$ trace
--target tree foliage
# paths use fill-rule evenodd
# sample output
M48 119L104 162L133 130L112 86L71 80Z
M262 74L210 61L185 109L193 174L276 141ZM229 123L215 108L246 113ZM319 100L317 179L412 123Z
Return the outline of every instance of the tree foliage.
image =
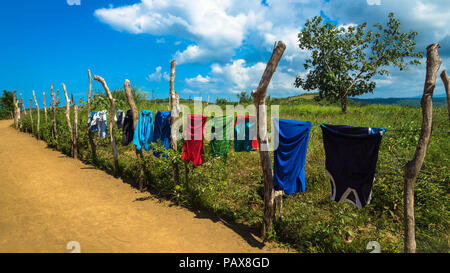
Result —
M298 35L300 49L311 51L311 57L307 59L304 65L306 76L297 76L294 85L308 91L318 90L320 99L325 98L336 100L341 99L342 112L346 113L347 96L355 96L367 93L372 93L376 86L373 76L378 75L389 75L388 66L398 67L401 71L407 69L409 65L415 65L420 64L420 60L423 56L423 52L416 52L415 49L417 32L404 32L400 30L401 25L399 20L395 19L394 14L390 13L388 17L388 21L385 27L378 23L373 25L373 29L367 29L367 22L356 26L339 27L328 22L323 24L323 17L317 16L306 22L304 28Z
M0 96L0 119L8 119L13 117L14 109L14 105L13 101L14 93L10 91L4 90L2 96Z
M239 103L242 104L247 104L252 102L253 100L250 94L249 95L246 91L242 91L242 92L237 94L238 100Z

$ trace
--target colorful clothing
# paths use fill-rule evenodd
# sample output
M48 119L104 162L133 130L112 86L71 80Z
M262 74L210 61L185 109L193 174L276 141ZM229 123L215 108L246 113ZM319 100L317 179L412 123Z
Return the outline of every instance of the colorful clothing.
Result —
M310 132L312 125L310 122L281 119L274 119L275 135L275 141L278 141L278 147L274 152L274 172L273 181L275 190L283 190L287 194L292 194L305 191L305 165L308 142Z
M127 146L133 139L134 134L133 121L132 110L128 110L124 118L122 129L122 145Z
M166 148L164 149L169 149L170 147L170 141L171 131L170 122L171 112L169 111L157 111L156 115L155 116L154 127L153 142L157 143L159 142ZM161 153L155 150L154 153L155 156L160 157ZM163 153L162 157L167 157L167 155Z
M237 116L235 121L234 140L234 148L236 152L257 150L258 147L256 131L256 116Z
M106 138L107 134L107 113L106 109L101 111L94 111L89 114L89 117L88 124L91 132L98 132L98 137L101 138Z
M146 151L150 150L150 146L151 142L153 139L153 115L152 111L148 110L142 110L140 114L138 122L136 126L133 138L133 144L136 145L136 149L141 150L143 146Z
M212 135L210 144L212 156L227 156L229 148L231 144L232 134L233 126L232 128L233 116L220 116L211 118L211 131Z
M331 199L339 202L346 201L360 208L370 203L372 190L372 185L374 181L379 148L381 143L382 136L386 130L382 128L359 127L355 127L343 125L335 125L321 124L326 158L326 170L327 174L330 178L331 192Z
M123 126L125 115L124 111L122 110L117 110L115 115L114 117L114 121L115 121L118 128L122 128Z
M200 114L188 114L188 129L186 133L186 138L185 143L183 147L183 152L182 159L187 163L192 160L194 166L202 165L203 161L203 132L205 124L208 117Z

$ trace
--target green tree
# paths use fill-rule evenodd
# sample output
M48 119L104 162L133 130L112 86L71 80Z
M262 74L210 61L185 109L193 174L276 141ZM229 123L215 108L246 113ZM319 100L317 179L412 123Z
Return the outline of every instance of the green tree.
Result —
M399 20L395 19L394 14L390 12L388 21L385 27L378 23L374 25L374 29L368 29L366 23L346 28L337 26L330 23L323 23L323 18L318 16L306 21L303 29L298 35L300 49L311 51L311 57L305 60L304 67L307 72L305 77L297 76L294 85L308 91L318 90L320 99L326 98L334 100L340 100L342 111L346 113L347 100L348 96L355 96L367 93L372 93L377 84L371 79L376 75L389 75L388 66L394 66L402 70L407 69L408 65L415 65L420 64L419 59L423 57L423 52L415 52L415 38L418 32L401 32Z
M4 90L3 94L0 98L0 119L8 119L13 118L14 112L14 105L13 100L14 94L13 92Z
M238 100L240 104L245 104L250 103L252 102L252 98L251 95L247 94L247 92L246 91L242 91L242 92L237 94Z

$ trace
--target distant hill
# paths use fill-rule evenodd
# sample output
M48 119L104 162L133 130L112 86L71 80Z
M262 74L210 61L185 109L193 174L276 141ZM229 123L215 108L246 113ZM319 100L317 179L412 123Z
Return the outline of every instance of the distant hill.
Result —
M357 102L362 102L370 104L377 104L398 105L420 106L420 104L421 98L420 98L414 97L416 98L381 98L365 99L353 98L351 99ZM445 97L433 97L433 106L445 106L447 102Z

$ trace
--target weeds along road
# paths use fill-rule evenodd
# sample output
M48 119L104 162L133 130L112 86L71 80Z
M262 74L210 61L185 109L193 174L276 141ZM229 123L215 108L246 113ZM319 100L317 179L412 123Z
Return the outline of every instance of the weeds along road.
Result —
M10 127L12 120L2 120L0 124L0 252L71 252L65 248L70 240L80 242L81 252L286 252L286 250L263 245L249 230L224 223L203 214L195 213L183 208L159 201L147 193L141 193L124 182L79 161L48 148L45 142L37 140L29 134L19 132Z

